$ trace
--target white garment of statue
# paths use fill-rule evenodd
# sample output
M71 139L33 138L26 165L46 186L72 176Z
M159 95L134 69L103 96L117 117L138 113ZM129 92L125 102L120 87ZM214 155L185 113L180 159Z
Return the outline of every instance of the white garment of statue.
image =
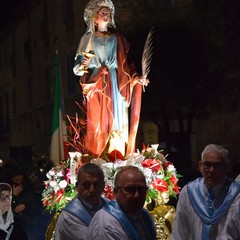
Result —
M9 209L7 213L5 214L7 214L5 220L3 218L1 213L0 216L0 229L6 233L7 234L5 240L8 240L9 239L14 226L13 223L14 223L14 219L13 214L11 209Z

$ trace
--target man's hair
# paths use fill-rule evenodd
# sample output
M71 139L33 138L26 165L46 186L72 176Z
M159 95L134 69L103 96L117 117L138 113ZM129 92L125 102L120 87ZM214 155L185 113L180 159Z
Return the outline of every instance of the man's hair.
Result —
M9 184L5 183L0 183L0 193L3 191L7 191L11 192L12 190L11 186Z
M77 182L80 180L82 173L87 173L91 175L96 175L100 176L102 181L104 182L104 173L102 169L102 168L97 165L93 163L87 163L80 167L79 171L78 169Z
M223 147L224 146L214 144L210 144L206 146L202 152L201 156L201 160L203 160L204 155L208 153L213 151L217 153L222 157L222 160L224 163L228 163L229 159L228 154L228 150Z
M145 174L144 176L144 174L141 170L141 169L135 166L129 165L127 166L125 166L119 169L115 175L114 182L114 187L116 188L120 187L122 178L121 179L121 175L125 172L130 170L134 171L138 174L142 175L142 176L145 181L146 184Z

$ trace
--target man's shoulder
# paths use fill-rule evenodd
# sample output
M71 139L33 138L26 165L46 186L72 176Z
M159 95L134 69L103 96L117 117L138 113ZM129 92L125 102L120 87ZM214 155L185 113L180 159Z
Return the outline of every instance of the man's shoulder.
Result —
M71 201L70 200L62 211L66 211L69 212L69 210L73 210L76 209L76 206L78 210L79 207L82 207L81 201L77 198L73 198Z
M203 183L203 179L204 178L200 177L194 180L189 182L185 185L184 186L180 192L179 196L179 200L182 201L186 201L189 197L189 193L196 192L194 191L199 191L199 188L200 190Z
M104 206L103 208L102 208L96 212L93 218L101 218L99 219L104 218L104 220L107 216L108 218L113 216L110 215L112 214L109 214L106 210Z
M103 208L97 211L93 217L92 222L91 220L90 226L98 224L96 225L101 228L103 227L107 227L109 225L115 224L114 225L118 222L109 212L108 213L104 207Z
M69 221L69 222L73 221L77 221L77 220L82 222L82 220L74 214L71 212L66 211L63 209L59 215L58 220L58 222L65 221Z

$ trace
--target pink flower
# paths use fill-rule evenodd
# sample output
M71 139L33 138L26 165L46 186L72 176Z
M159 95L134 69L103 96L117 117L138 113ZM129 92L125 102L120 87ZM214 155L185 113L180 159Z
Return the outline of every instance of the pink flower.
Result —
M168 191L168 186L167 182L162 179L158 178L155 178L152 183L153 187L157 190L161 192L165 192Z
M71 177L71 175L70 168L68 168L67 167L65 176L67 181L69 182L69 181Z
M142 162L142 166L146 168L150 168L152 171L153 172L158 172L161 167L161 164L159 160L154 159L150 158L152 159L146 159Z

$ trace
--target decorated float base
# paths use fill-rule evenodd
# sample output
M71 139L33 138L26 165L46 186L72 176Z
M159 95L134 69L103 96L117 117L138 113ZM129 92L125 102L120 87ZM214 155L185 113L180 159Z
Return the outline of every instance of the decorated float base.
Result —
M172 229L174 215L175 213L175 208L172 206L165 204L161 204L150 210L147 209L149 208L146 208L149 212L153 218L154 221L156 225L157 233L157 240L169 240ZM61 212L58 212L54 214L52 219L47 228L45 236L45 240L54 240L55 238L55 229L58 217L60 213Z
M152 208L150 206L146 206L146 208L151 215L155 223L157 231L157 240L166 240L170 239L170 235L172 230L173 223L173 219L175 214L175 207L167 204L168 203L164 204L160 204L156 206L152 209L151 210L148 208Z
M89 162L99 165L103 169L105 177L105 188L103 194L103 196L112 200L114 199L113 188L114 190L114 175L122 166L133 165L139 167L143 172L146 178L146 182L149 188L146 197L146 201L144 206L149 212L153 218L157 229L157 240L169 240L172 229L175 210L174 206L168 205L169 197L176 197L179 192L179 188L177 184L178 179L181 175L178 174L172 162L169 161L161 152L157 150L158 145L151 147L146 147L140 154L139 152L123 157L119 151L115 150L107 155L107 159L97 158L89 158ZM54 240L55 236L55 227L59 214L69 201L76 196L76 191L75 186L77 173L79 168L85 162L84 155L78 152L69 153L70 158L66 161L56 166L48 172L47 176L49 180L46 181L42 201L47 210L57 213L53 217L47 229L45 237L46 240Z

